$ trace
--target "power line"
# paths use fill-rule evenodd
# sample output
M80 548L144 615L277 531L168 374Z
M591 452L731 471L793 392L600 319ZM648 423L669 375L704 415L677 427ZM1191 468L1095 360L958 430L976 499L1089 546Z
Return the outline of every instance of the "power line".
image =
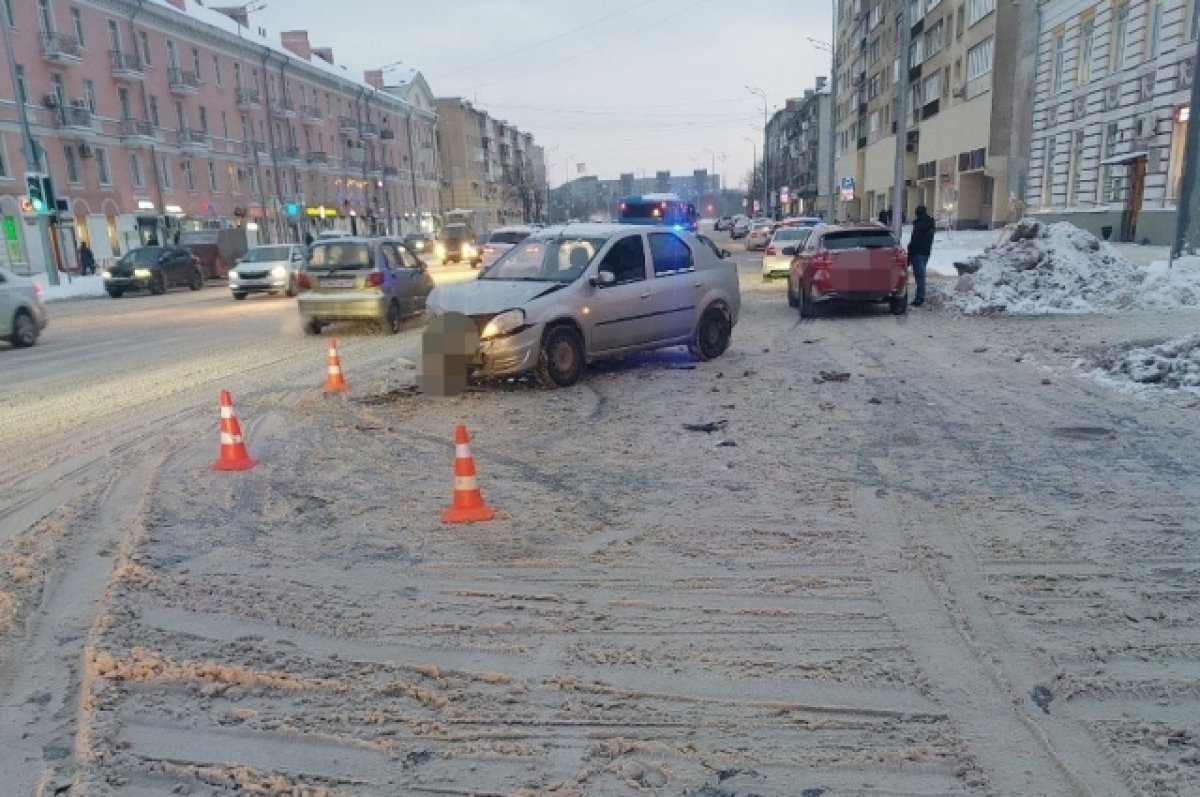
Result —
M637 9L650 4L656 0L645 0L629 8L611 13L577 27L532 43L523 47L484 59L468 66L438 75L440 79L467 72L497 60L528 51L586 29L618 16L623 16Z

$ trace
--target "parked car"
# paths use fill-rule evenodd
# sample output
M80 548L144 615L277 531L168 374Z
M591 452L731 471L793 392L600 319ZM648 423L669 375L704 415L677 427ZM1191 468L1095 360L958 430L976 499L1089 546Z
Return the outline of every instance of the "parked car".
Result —
M823 219L819 217L787 217L776 223L774 228L777 230L781 227L814 227L824 223Z
M186 249L197 258L202 273L205 279L225 279L233 265L248 252L248 241L245 229L236 227L232 228L189 230L182 231L176 240L176 244Z
M534 232L533 228L523 225L500 227L490 233L482 247L481 258L481 266L485 268L495 261L506 252Z
M787 277L790 271L790 265L799 248L808 237L813 228L809 227L780 227L775 232L765 248L762 265L762 275L764 280L769 280L776 277Z
M306 247L301 244L280 244L253 247L238 261L228 275L229 286L234 299L243 300L250 293L283 293L290 297L296 296L298 289L298 278L304 267Z
M825 225L814 228L791 262L787 292L789 305L800 308L801 317L816 316L826 303L843 300L861 302L887 302L892 313L898 315L907 312L908 257L890 231L875 224Z
M742 216L736 218L731 222L730 234L731 239L740 239L746 237L750 231L751 227L751 222L749 218Z
M439 286L429 298L430 314L461 313L476 321L481 342L471 364L476 374L502 377L532 372L546 386L569 386L578 380L588 362L636 351L685 344L698 359L711 359L724 354L741 307L736 265L691 234L644 226L611 224L574 224L538 231L514 247L476 280Z
M721 216L716 219L714 225L714 231L724 231L729 229L732 223L732 218L728 216Z
M436 247L437 256L445 263L457 263L466 261L474 267L478 267L481 257L478 246L468 225L459 223L448 224L443 228L442 235Z
M345 230L333 229L327 229L318 233L316 240L318 241L322 240L337 239L352 237L351 233Z
M380 322L386 332L393 334L400 331L403 318L423 311L434 284L424 263L397 238L344 237L339 239L320 240L313 243L306 268L299 276L300 295L297 304L308 334L319 334L324 326L332 322L348 320L371 320Z
M102 271L102 278L107 294L113 298L119 298L129 291L147 290L153 294L161 294L171 287L186 286L195 291L203 288L204 280L199 259L188 250L179 246L145 246L130 250L111 267Z
M769 219L760 218L754 220L746 237L746 248L750 251L764 249L769 241L774 230L773 221Z
M42 290L40 285L30 278L19 276L6 268L0 266L0 340L9 341L14 348L23 348L33 346L48 323L48 317L41 296Z

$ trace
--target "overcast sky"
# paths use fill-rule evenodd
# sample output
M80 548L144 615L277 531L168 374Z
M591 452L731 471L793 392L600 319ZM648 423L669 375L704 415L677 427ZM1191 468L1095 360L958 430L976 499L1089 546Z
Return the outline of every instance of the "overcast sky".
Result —
M357 72L400 60L424 74L436 96L463 96L494 115L532 133L546 149L552 185L579 174L577 164L585 164L585 173L615 179L621 172L689 174L696 168L715 167L730 186L742 182L752 160L751 137L762 146L763 100L745 89L746 84L766 91L772 111L829 73L829 54L807 40L830 41L831 11L829 0L757 0L447 0L268 0L268 7L251 15L251 26L265 26L272 37L288 29L308 29L313 46L332 46L336 62Z

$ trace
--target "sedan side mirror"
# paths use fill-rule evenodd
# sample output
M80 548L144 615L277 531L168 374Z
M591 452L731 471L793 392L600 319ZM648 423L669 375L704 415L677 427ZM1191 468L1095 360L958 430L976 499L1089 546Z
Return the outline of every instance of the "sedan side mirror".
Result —
M727 249L720 249L720 256L724 259L732 257L731 251Z
M595 277L591 278L590 283L593 287L601 287L615 284L616 280L613 272L605 270L600 270Z
M788 246L781 249L781 254L785 256L795 256L797 252L797 248L794 246Z

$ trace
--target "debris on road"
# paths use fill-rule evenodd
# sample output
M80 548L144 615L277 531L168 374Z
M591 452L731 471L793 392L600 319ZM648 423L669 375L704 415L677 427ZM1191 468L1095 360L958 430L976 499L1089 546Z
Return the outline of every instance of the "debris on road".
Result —
M696 424L683 424L684 429L688 431L709 433L717 431L721 431L725 429L727 425L727 420L723 419L717 421L707 422Z
M1200 393L1200 333L1156 344L1107 352L1090 362L1100 375L1122 382L1154 389L1171 389Z
M818 375L814 377L814 382L819 384L826 382L845 382L849 380L851 376L849 372L820 371Z

